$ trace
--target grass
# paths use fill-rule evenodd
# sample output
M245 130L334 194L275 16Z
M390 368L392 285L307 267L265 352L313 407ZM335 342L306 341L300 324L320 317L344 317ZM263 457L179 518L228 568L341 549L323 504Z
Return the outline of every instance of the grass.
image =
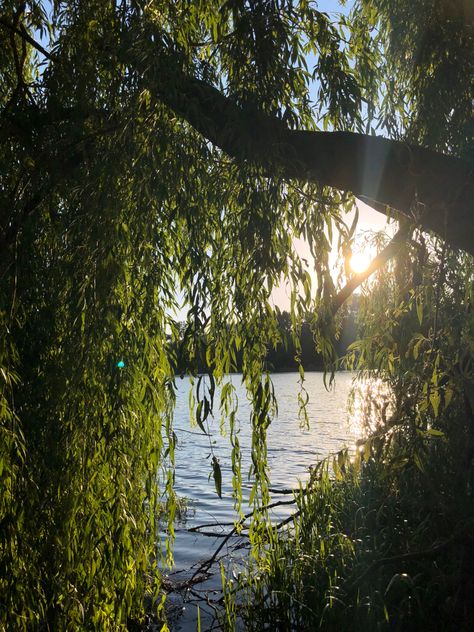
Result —
M269 527L267 544L256 564L239 578L233 604L227 599L226 608L238 606L240 617L248 631L270 630L275 631L338 630L370 631L471 630L474 622L473 540L474 508L469 489L453 489L448 495L446 486L433 479L427 485L427 473L409 464L400 471L389 471L384 463L370 459L360 474L351 469L339 480L333 480L326 466L310 493L300 493L297 500L299 513L290 528L281 533Z

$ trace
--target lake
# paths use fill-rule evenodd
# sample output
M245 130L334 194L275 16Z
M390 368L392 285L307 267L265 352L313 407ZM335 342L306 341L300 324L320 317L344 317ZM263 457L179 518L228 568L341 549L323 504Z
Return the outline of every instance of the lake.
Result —
M223 539L217 536L229 531L232 527L219 527L218 523L231 523L238 517L233 507L232 490L231 451L229 438L219 434L219 418L210 423L214 454L219 458L222 472L222 498L217 497L213 479L209 477L211 470L209 438L197 428L190 426L188 402L191 381L187 378L177 380L177 398L175 414L175 429L178 439L176 454L176 493L189 499L186 519L177 523L174 550L175 567L167 575L172 582L183 581L192 576L203 560L209 559ZM310 465L345 446L353 446L360 433L360 422L357 418L357 406L349 414L347 402L354 374L347 372L337 373L335 383L330 391L325 389L322 372L307 372L305 376L305 387L310 399L307 406L310 429L301 429L298 411L299 374L295 373L273 374L272 379L278 402L278 415L272 422L268 431L268 459L272 489L293 487L308 478ZM171 594L168 599L172 607L172 630L185 632L197 629L197 603L200 608L202 630L209 629L213 617L212 598L203 603L199 598L221 587L220 575L218 571L206 581L184 592ZM239 439L242 452L242 479L245 486L250 462L251 435L249 418L250 408L240 375L234 375L230 378L235 386L239 399L238 420L240 424ZM222 554L228 554L227 563L243 554L234 550L236 539L232 538L222 550ZM290 505L283 505L274 510L274 520L280 520L288 516L295 508ZM187 530L203 523L214 525L206 528L206 535ZM287 500L292 497L272 494L272 500ZM248 498L249 484L244 490L244 499ZM248 512L248 504L242 510Z

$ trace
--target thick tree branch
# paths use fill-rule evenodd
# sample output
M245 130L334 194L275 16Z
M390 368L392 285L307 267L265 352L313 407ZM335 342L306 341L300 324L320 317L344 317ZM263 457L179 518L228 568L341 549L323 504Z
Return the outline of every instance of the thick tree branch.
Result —
M262 114L250 106L240 106L208 83L187 75L169 63L148 70L151 88L157 98L167 105L213 143L235 159L254 162L273 173L277 171L285 177L315 182L351 192L358 197L367 198L380 212L386 212L385 205L394 209L411 222L417 223L422 229L433 231L452 245L474 254L474 175L472 166L461 159L389 139L349 132L318 132L289 130L279 119Z
M351 192L380 212L387 214L391 208L402 218L427 230L432 230L450 244L474 254L474 167L461 159L388 139L349 132L316 132L291 130L279 119L263 114L250 105L240 105L206 82L186 74L177 67L173 59L163 59L158 54L156 64L143 71L143 57L137 64L137 69L155 97L184 119L210 141L236 160L256 163L272 174L277 173L287 178L318 183ZM38 112L30 123L35 124L42 114L48 118L48 113ZM13 28L4 18L0 18L0 24ZM12 125L7 125L5 136L12 134Z

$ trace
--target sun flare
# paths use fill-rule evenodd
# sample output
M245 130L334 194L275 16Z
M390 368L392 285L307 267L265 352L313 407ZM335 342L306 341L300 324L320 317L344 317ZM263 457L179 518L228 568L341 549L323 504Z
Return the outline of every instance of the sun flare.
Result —
M351 257L350 262L350 266L353 272L358 273L364 272L368 267L371 261L372 257L370 252L366 251L367 252L362 252L354 253Z

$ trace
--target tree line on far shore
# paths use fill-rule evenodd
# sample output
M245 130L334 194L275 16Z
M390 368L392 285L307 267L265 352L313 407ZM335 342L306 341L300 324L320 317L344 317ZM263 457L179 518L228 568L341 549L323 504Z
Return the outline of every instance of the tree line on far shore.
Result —
M297 349L290 312L284 311L278 311L276 315L278 333L275 343L267 348L265 367L269 372L287 372L298 371L300 363L306 371L319 371L325 369L323 355L318 351L310 314L303 321L300 330L296 336L300 349ZM205 335L201 335L197 341L194 337L191 345L187 335L187 322L177 322L177 328L178 336L173 340L169 339L176 359L176 373L181 375L207 372L211 368L206 358L206 352L209 343ZM357 294L352 299L341 319L334 344L335 351L339 358L343 358L350 344L357 340L357 318L359 299ZM235 358L236 372L240 372L242 368L242 349L233 348L233 354Z

